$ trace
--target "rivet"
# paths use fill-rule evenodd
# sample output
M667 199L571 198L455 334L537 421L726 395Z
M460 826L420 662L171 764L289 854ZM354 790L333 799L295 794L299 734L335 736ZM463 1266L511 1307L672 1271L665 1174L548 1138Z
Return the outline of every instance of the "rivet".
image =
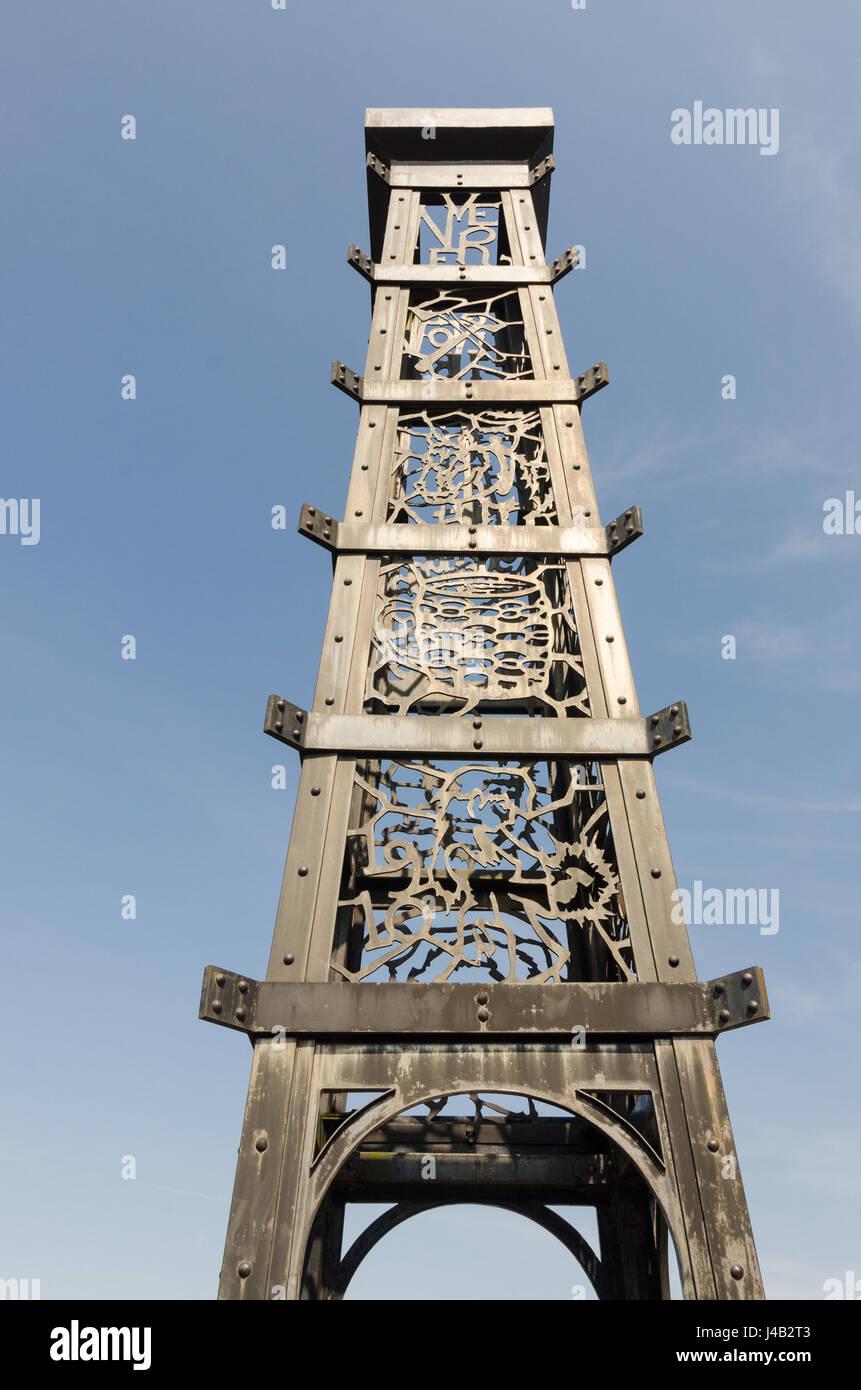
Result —
M296 723L302 724L304 717L303 711L297 710L294 713L294 718Z
M264 1152L268 1147L268 1137L265 1135L260 1135L255 1142L255 1147L258 1152Z
M277 702L277 707L279 711L283 712L285 708L285 701L280 698Z
M334 703L334 697L326 697L325 702L326 706L332 706Z
M646 793L642 790L638 790L636 793L636 799L645 799Z
M376 422L374 421L370 421L368 422L369 428L375 428L376 426ZM387 296L388 299L391 296Z
M358 517L361 517L363 514L362 510L356 510L354 514Z
M675 725L673 728L673 732L675 736L680 736L682 732L682 728L681 725Z
M752 972L744 972L741 978L741 982L743 986L748 986L752 983L753 977Z
M614 641L614 637L612 635L608 635L605 640L609 643L611 643Z
M675 717L679 712L678 706L673 706L670 710L671 716Z
M653 739L653 743L655 746L660 745L663 741L661 735L654 735Z
M756 1014L758 1010L758 1002L755 1000L751 1000L747 1006L747 1011L748 1015L752 1016Z
M283 955L283 963L288 966L293 964L295 960L295 956L291 953Z
M275 727L276 732L281 732L283 729L283 721L280 720L275 722L274 729Z
M221 1014L223 1007L221 1000L216 1000L212 1003L211 1007L211 1011L217 1015Z
M339 634L335 635L334 639L335 643L341 643L343 640L343 636Z
M622 696L623 697L618 697L617 702L618 704L622 705L626 704L626 697Z
M660 721L658 716L652 716L650 723L651 722L652 727L657 727Z
M248 991L248 982L243 979L238 982L238 986L237 986L239 993L245 995Z
M565 422L567 428L572 428L573 426L573 421L569 420Z
M596 586L600 586L599 587L603 585L603 579L599 578L598 577L595 581Z
M475 739L473 744L474 749L481 749L483 745L481 740Z
M241 1022L245 1020L246 1015L246 1011L244 1007L238 1007L235 1011L235 1016L237 1020Z
M714 995L719 997L723 994L725 990L725 984L721 981L717 981L714 986L713 991Z
M344 587L348 587L352 585L352 579L348 578L344 580Z
M727 1009L722 1009L719 1014L719 1023L724 1024L728 1022L730 1018L730 1011Z
M730 1275L736 1280L742 1280L744 1273L744 1268L739 1264L733 1264L730 1269Z
M223 987L225 981L225 977L223 973L218 973L215 977L215 982L218 987Z
M292 737L297 740L301 735L301 731L299 727L295 727L292 731Z
M673 968L678 967L679 963L679 958L676 956L669 956L668 961L669 965Z
M311 788L311 795L315 797L320 795L321 791L321 788L316 786Z
M298 868L298 875L301 877L307 876L308 872L308 867L303 865Z
M661 870L654 867L651 871L651 876L655 879L661 878Z
M361 467L361 471L368 471L369 469L369 465L367 464L362 464Z
M478 1019L483 1022L490 1018L490 1011L485 1007L480 1007L477 1012Z
M252 1267L249 1261L244 1261L239 1264L237 1271L238 1275L242 1278L246 1278L251 1274Z
M477 719L473 721L473 728L478 730L482 728L482 720Z
M717 1140L712 1139L708 1141L707 1147L709 1151L715 1153L719 1151L719 1144Z
M476 1002L480 1005L486 1005L488 1002L488 994L481 992L476 997Z

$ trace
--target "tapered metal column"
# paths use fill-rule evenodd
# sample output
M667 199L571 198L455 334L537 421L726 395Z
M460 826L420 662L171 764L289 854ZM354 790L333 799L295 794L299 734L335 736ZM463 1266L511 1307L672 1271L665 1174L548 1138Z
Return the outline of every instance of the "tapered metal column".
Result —
M363 374L335 361L331 380L359 404L357 445L343 518L304 503L298 530L333 556L333 587L314 700L307 708L289 691L269 697L264 728L303 760L296 809L266 981L207 966L200 1016L247 1033L255 1048L220 1287L220 1298L341 1298L360 1262L388 1231L420 1211L472 1200L520 1212L557 1236L578 1260L600 1298L668 1298L668 1238L674 1242L685 1298L755 1299L764 1296L713 1043L721 1032L769 1017L763 978L755 966L714 981L698 982L685 926L673 911L675 880L651 763L691 737L683 700L644 716L638 705L610 564L644 529L638 506L601 522L581 425L582 404L609 382L605 362L569 370L553 289L577 263L573 248L549 263L544 250L552 160L552 113L533 110L368 111L366 125L371 248L347 256L369 283L373 316ZM346 1203L392 1204L348 1252L342 1246ZM595 1206L601 1245L595 1252L554 1207Z

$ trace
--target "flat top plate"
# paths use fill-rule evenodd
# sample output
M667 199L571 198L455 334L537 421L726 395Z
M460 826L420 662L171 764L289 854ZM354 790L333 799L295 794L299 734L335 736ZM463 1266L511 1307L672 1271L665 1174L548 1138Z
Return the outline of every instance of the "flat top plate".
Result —
M494 160L538 160L551 152L553 139L553 113L551 108L369 108L365 114L366 149L383 159L442 161L450 159ZM430 127L436 132L433 140L421 134Z

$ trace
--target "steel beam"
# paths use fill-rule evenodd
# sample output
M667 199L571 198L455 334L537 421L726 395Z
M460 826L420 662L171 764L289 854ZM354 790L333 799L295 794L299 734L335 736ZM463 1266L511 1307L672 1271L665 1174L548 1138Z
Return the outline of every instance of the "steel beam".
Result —
M481 380L466 383L440 378L425 381L413 381L402 378L373 381L360 376L336 359L331 367L331 383L360 404L402 404L422 407L428 404L462 404L519 406L564 403L581 404L610 383L606 362L601 361L576 378L540 379L529 377L495 381Z
M466 758L475 761L504 757L522 757L535 759L650 758L690 740L692 736L686 703L681 701L645 719L637 717L529 718L518 716L467 717L428 715L357 715L308 712L276 695L269 696L263 731L302 753L374 754L382 757L403 754Z
M642 511L633 506L606 526L549 526L485 525L365 524L337 521L319 508L303 503L297 531L333 553L396 554L461 554L527 556L574 558L586 555L612 557L643 534Z
M604 1037L711 1037L770 1017L762 970L756 967L712 981L681 984L638 983L500 984L436 983L432 985L401 983L372 984L256 981L212 965L205 969L199 1017L255 1036L264 1034L323 1038L332 1036L383 1037L569 1037L578 1048Z

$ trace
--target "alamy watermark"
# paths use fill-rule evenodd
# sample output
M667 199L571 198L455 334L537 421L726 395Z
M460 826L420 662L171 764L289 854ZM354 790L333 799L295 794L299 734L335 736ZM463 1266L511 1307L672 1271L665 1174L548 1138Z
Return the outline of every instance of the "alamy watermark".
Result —
M21 544L29 546L38 545L40 538L40 499L4 499L0 498L0 536L17 536Z
M692 891L678 888L673 891L672 900L671 920L678 925L759 925L759 935L775 935L779 929L779 889L704 888L702 880L695 880Z
M695 100L692 109L676 108L671 114L670 140L676 145L757 145L761 155L773 155L779 152L779 108L704 108L703 101Z

